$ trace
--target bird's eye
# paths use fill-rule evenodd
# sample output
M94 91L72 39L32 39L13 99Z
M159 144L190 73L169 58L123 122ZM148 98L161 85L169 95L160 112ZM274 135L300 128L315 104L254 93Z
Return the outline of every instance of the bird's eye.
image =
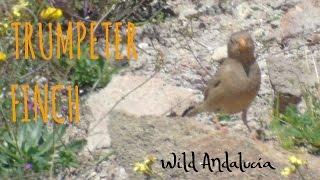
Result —
M230 41L232 44L236 43L236 40L234 39L230 39Z

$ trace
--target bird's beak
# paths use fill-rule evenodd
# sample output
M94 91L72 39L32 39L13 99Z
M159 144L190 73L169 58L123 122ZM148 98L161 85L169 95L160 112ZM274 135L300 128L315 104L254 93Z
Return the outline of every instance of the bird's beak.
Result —
M239 47L240 51L244 51L248 49L248 45L245 39L241 38L239 42Z

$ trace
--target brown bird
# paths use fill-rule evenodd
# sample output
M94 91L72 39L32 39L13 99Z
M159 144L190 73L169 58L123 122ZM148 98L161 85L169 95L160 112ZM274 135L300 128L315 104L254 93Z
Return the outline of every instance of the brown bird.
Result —
M222 63L218 70L211 80L208 81L208 84L204 92L204 101L197 106L188 108L181 116L193 116L202 112L210 112L234 114L235 113L242 112L242 120L251 133L251 130L247 123L247 111L251 103L255 98L260 87L261 77L260 69L254 55L254 43L249 33L245 31L241 31L231 35L228 44L228 57L223 59Z

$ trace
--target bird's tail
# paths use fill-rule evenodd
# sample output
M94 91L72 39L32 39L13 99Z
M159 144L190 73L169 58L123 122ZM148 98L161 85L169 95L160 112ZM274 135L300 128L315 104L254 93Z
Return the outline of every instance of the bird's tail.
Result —
M188 115L195 107L196 106L191 106L189 107L185 110L184 111L181 116L183 117L188 116L190 115Z
M191 106L186 109L182 114L181 116L183 117L188 116L188 117L195 116L197 114L203 112L201 111L202 107L201 105L198 106Z

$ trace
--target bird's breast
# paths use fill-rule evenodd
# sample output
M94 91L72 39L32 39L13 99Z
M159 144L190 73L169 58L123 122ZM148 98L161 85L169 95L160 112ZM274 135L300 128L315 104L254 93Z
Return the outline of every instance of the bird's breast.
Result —
M217 97L217 99L214 106L218 108L220 112L224 112L232 114L240 112L245 109L248 108L256 96L260 87L260 83L261 79L259 67L254 64L254 66L248 68L248 73L243 66L239 67L238 65L238 70L231 73L226 78L224 82L224 91L223 96Z

